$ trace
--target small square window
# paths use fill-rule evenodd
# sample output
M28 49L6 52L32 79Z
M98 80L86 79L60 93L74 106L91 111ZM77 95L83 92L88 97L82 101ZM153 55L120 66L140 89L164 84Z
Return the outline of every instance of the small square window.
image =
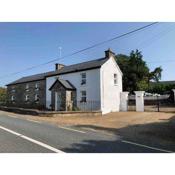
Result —
M39 84L37 82L35 85L35 90L39 90Z
M85 85L86 83L86 73L82 73L81 76L81 85Z
M26 95L25 97L25 101L29 101L29 95Z
M114 74L114 85L117 85L118 83L118 79L117 74Z
M11 99L12 102L15 101L14 96L12 94Z
M87 98L86 95L86 91L81 91L81 102L86 102Z
M35 96L35 102L38 102L39 100L39 95L37 93Z
M29 91L29 84L26 84L25 90L28 91Z
M12 87L11 93L12 91L12 93L16 91L15 87Z

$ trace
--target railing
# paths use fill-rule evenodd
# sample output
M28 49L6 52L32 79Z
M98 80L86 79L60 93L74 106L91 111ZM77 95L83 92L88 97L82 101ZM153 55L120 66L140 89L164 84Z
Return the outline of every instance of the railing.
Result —
M152 96L144 96L144 110L150 112L161 112L159 111L166 112L175 112L175 104L174 100L169 97L171 97L170 94L164 94L166 95ZM131 95L133 96L129 96L128 103L128 109L131 111L135 111L136 109L136 104L135 95Z
M75 111L96 111L100 110L100 101L95 101L91 100L93 101L88 101L84 102L80 101L66 101L66 106L67 110L72 111L70 110Z
M98 101L87 101L85 102L77 101L77 105L81 110L85 111L90 110L90 111L99 110L100 108L100 102Z

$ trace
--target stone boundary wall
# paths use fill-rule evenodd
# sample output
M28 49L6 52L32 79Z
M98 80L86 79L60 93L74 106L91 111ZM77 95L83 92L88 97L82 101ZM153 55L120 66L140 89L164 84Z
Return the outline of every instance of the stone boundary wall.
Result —
M102 112L100 111L42 111L34 109L30 109L20 108L12 107L0 106L0 110L5 111L17 113L27 115L33 115L41 117L58 117L75 116L80 116L85 117L102 116Z

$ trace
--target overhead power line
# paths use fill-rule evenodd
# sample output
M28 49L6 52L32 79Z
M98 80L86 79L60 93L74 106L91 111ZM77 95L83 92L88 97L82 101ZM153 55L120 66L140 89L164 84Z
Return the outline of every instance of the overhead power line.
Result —
M128 32L117 36L104 41L100 42L88 47L74 52L66 55L60 58L53 59L47 62L37 65L35 65L33 66L20 71L11 73L6 75L1 76L0 78L6 78L8 76L12 76L17 74L22 73L25 71L26 71L37 68L38 67L46 65L56 61L61 60L68 57L78 54L85 51L96 47L112 41L116 40L129 35L137 32L152 26L158 23L159 22L153 22L153 23L146 25L142 27L138 28L134 30L132 30Z

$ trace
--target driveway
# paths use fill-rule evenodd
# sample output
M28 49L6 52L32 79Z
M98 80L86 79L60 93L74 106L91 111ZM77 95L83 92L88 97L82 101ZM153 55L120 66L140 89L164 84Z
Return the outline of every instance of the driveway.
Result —
M67 122L67 125L60 122L60 124L44 120L44 118L39 118L31 116L26 116L4 112L0 111L0 152L27 152L25 153L34 152L43 153L47 152L66 153L160 153L175 152L174 144L174 140L172 143L171 139L165 143L163 142L160 143L151 139L146 140L142 138L140 134L135 134L137 133L136 129L139 126L124 126L120 128L108 128L104 126L90 125L86 123L78 124L80 123L71 124ZM105 119L105 120L109 117L105 116L100 118L100 120ZM150 133L146 133L151 138L153 137ZM111 117L109 121L112 122L112 115ZM168 120L171 119L170 115ZM70 123L70 118L66 118L69 119ZM89 120L93 120L92 118ZM140 126L143 124L139 124ZM144 135L145 133L141 133Z

